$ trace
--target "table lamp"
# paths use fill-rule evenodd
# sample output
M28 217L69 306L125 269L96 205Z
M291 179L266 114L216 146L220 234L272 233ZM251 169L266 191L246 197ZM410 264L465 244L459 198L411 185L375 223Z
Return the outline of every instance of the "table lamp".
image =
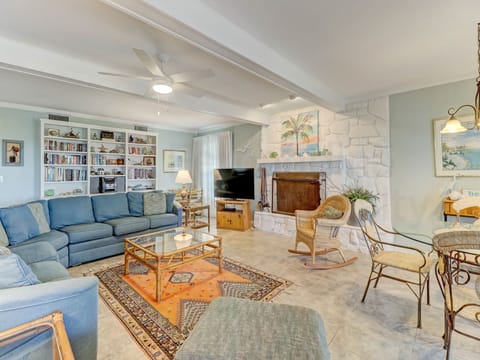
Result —
M187 195L188 195L187 188L187 184L191 184L193 182L188 170L180 170L177 174L175 181L175 183L182 184L182 189L180 193L182 206L186 206L188 202Z
M175 181L175 183L182 184L182 189L180 195L182 200L180 202L183 207L186 207L188 204L188 199L187 184L191 184L193 182L188 170L180 170L177 174ZM186 234L187 219L185 219L183 223L183 230L181 234L175 236L175 240L180 241L187 241L192 239L192 234Z

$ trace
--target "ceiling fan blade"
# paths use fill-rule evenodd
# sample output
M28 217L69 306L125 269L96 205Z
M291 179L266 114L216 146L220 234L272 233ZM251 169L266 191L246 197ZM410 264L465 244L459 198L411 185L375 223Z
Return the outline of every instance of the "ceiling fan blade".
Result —
M133 50L137 56L144 65L153 75L161 77L167 77L161 68L161 67L155 60L152 56L143 50L139 49L133 48Z
M194 97L198 97L199 98L204 96L203 92L201 90L192 88L186 84L176 83L173 85L174 92L178 92L177 91L183 94L186 94Z
M180 83L198 80L206 78L212 77L216 74L210 69L205 69L207 70L191 71L173 74L169 75L170 78L176 83Z
M126 78L131 78L145 80L152 80L152 78L151 77L141 76L130 74L111 73L109 72L98 72L98 74L103 75L119 77Z

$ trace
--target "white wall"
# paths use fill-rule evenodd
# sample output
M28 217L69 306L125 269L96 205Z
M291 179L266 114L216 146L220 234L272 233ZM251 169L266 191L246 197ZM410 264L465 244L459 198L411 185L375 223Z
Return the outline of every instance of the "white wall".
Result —
M380 97L347 105L346 110L340 113L335 113L320 107L311 107L278 114L273 117L270 125L262 130L262 156L266 159L273 150L281 155L281 147L282 121L291 116L295 116L299 113L314 110L319 110L319 133L318 146L319 150L326 149L333 155L343 155L345 159L345 172L335 170L327 171L327 195L343 192L346 186L362 186L378 195L380 199L377 203L378 218L384 224L390 224L390 156L389 123L389 105L387 97Z
M389 226L391 222L390 171L389 101L387 97L373 99L349 104L343 113L335 113L320 107L300 109L292 112L278 114L271 120L271 125L262 129L262 156L266 158L273 151L281 154L281 147L282 121L290 116L295 116L299 113L319 109L319 135L318 146L320 150L326 148L334 156L344 156L345 161L343 172L336 168L323 169L301 169L297 171L326 171L327 177L327 196L344 191L346 186L362 186L379 196L376 206L377 220L382 224ZM342 227L339 237L343 247L359 251L366 251L363 238L357 227ZM294 233L294 222L279 227L277 220L268 219L261 224L262 220L256 215L256 226L267 230L269 226L271 230L288 228L290 233Z

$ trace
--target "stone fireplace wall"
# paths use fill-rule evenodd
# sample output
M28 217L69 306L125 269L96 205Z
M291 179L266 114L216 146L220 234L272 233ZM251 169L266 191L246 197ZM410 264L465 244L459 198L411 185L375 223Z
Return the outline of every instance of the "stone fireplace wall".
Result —
M342 192L346 186L362 186L379 195L376 207L376 217L379 223L389 226L391 222L390 199L390 153L388 97L382 97L349 104L343 112L335 113L320 107L309 107L290 112L278 114L272 117L271 125L262 129L262 159L268 159L271 152L281 153L281 146L282 122L290 116L295 116L299 113L314 110L319 110L319 137L318 148L334 157L340 156L343 162L337 162L316 164L305 162L305 159L297 165L289 163L281 168L290 168L294 171L327 171L327 196ZM347 227L341 230L342 245L348 248L365 251L363 239L355 227ZM292 223L290 219L285 220L285 224L279 224L280 218L266 219L266 223L273 223L272 229L283 229L288 235L292 233ZM267 178L273 170L271 165L267 164ZM270 186L271 180L266 178ZM259 167L266 166L260 163ZM291 161L296 159L287 159Z

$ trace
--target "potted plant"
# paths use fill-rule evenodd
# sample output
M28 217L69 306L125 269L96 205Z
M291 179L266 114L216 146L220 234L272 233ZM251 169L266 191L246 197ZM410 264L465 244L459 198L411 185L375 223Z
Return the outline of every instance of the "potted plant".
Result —
M347 223L350 225L358 226L358 222L354 213L353 208L354 202L359 199L365 200L372 204L374 209L376 202L379 198L379 196L375 194L371 191L363 187L359 186L354 186L352 187L346 187L342 194L349 199L352 205L352 211L349 219Z

